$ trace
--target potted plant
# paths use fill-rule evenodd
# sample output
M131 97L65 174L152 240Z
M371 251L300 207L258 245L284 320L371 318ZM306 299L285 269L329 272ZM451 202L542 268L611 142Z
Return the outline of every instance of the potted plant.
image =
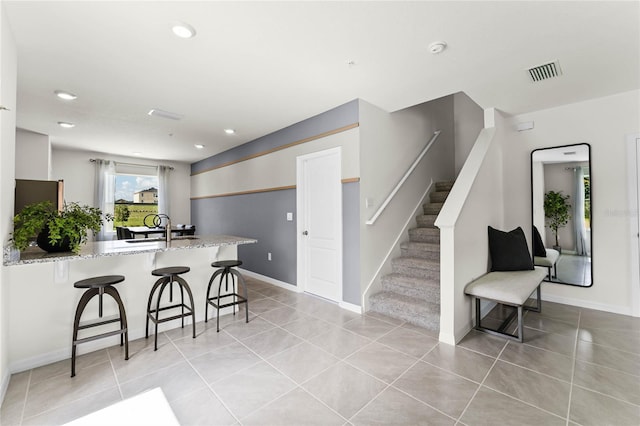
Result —
M88 231L99 232L103 223L102 213L100 209L86 205L82 206L75 202L71 203L65 203L62 210L57 210L49 200L25 206L13 219L14 223L13 242L15 247L20 250L24 250L28 245L30 239L37 235L38 246L48 252L57 252L68 251L79 252L80 245L86 242ZM108 214L103 220L112 220L112 216Z
M554 232L555 238L555 244L553 248L561 253L558 237L558 229L565 226L568 222L570 218L570 210L571 206L568 202L570 195L562 195L562 191L550 191L545 194L544 205L545 218L550 229Z

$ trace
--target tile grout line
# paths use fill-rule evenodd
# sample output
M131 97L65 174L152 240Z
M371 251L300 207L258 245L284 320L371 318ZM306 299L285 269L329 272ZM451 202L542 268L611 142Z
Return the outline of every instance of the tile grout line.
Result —
M29 370L29 375L26 388L25 395L21 412L20 421L20 425L21 423L21 426L24 421L24 415L26 408L27 401L31 384L33 369Z
M117 387L122 401L123 399L124 401L124 396L121 387L120 382L118 378L117 372L115 370L111 356L108 350L106 350L107 356L109 360L110 365L115 378L116 384Z
M575 371L576 362L577 354L578 338L579 332L582 313L581 310L578 313L578 329L576 333L575 342L574 340L573 358L571 374L571 379L569 393L569 398L566 417L566 426L569 426L572 400L573 387Z
M466 412L479 391L482 387L484 383L498 361L499 358L502 354L506 348L509 342L505 342L502 348L495 358L491 366L488 370L483 379L465 407L462 412L458 417L456 421L456 424L461 421L462 418Z
M247 414L245 418L274 403L282 398L296 389L300 389L309 395L348 423L348 419L347 419L331 407L302 387L303 384L322 374L339 363L344 361L329 353L339 361L337 363L327 367L313 376L304 381L301 385L294 380L270 362L239 340L237 341L248 350L255 354L260 360L276 370L277 372L281 374L296 386L273 400L266 403ZM275 354L270 355L273 357L292 348L300 345L304 343L310 343L303 339L301 343L285 349ZM285 330L279 326L275 326L296 337L300 338ZM244 424L238 419L239 425Z
M185 355L177 346L171 338L169 338L169 341L184 359L186 363L190 366L195 373L201 379L205 385L205 387L209 389L227 411L235 420L239 424L241 424L240 420L214 390L210 384L205 379L190 361ZM230 335L234 340L236 338L228 333L226 334Z
M422 362L422 358L434 350L438 345L437 343L421 357L416 359L417 360L400 374L383 389L377 394L366 404L359 410L350 417L349 422L352 420L382 394L390 388L391 388L426 406L455 421L455 418L435 407L417 398L403 390L394 386L395 383L412 368ZM348 364L349 365L370 376L382 382L382 380L366 372L355 366Z

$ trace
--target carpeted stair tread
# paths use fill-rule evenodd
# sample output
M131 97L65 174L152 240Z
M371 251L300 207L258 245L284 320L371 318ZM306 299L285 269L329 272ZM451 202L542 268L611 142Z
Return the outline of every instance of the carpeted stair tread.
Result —
M430 202L433 203L444 203L449 193L449 191L435 191L437 192L432 192L429 197Z
M419 227L434 227L435 220L437 219L437 214L430 214L428 215L420 215L416 217L417 225Z
M423 211L425 215L437 215L440 211L442 209L443 203L429 203L423 205Z
M422 227L418 228L413 228L409 230L409 237L411 242L416 242L433 243L438 244L440 241L440 233L438 228L429 228Z
M432 260L439 261L440 255L440 244L436 243L414 242L410 241L408 242L404 242L400 245L402 256L415 257L423 258Z
M452 188L454 184L454 181L443 181L441 182L436 182L436 191L451 191Z
M391 292L387 292L383 291L375 294L370 297L370 304L371 310L394 318L403 320L415 325L436 331L439 330L440 309L440 305L411 297Z
M440 266L439 262L429 261L428 259L409 257L401 257L391 260L392 272L419 278L428 279L439 279L440 272L439 270Z
M381 281L383 290L400 294L411 297L420 298L426 301L440 301L440 288L439 279L429 279L419 278L397 273L392 273L382 277Z

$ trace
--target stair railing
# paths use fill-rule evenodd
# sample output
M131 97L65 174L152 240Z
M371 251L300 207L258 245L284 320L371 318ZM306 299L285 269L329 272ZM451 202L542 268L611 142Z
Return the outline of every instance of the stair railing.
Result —
M366 223L368 225L373 225L377 219L382 213L405 182L429 150L438 137L442 130L436 130L430 140L420 153L418 156L385 200L375 213Z

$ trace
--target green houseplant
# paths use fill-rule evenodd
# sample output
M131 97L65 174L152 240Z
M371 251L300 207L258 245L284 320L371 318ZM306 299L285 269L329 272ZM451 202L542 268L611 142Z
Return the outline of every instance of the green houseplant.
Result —
M14 223L13 242L15 247L20 250L24 250L34 236L38 236L38 245L46 251L69 251L78 252L81 244L86 243L88 231L99 232L103 223L102 213L100 209L86 205L82 206L75 202L65 203L62 210L58 211L49 200L25 206L23 210L14 217ZM108 214L103 220L112 220L112 216Z
M570 210L571 206L568 202L570 195L562 195L562 191L550 191L545 194L544 203L544 210L549 228L554 232L555 238L555 244L553 248L559 251L561 251L558 238L558 229L565 226L568 222L570 218Z

